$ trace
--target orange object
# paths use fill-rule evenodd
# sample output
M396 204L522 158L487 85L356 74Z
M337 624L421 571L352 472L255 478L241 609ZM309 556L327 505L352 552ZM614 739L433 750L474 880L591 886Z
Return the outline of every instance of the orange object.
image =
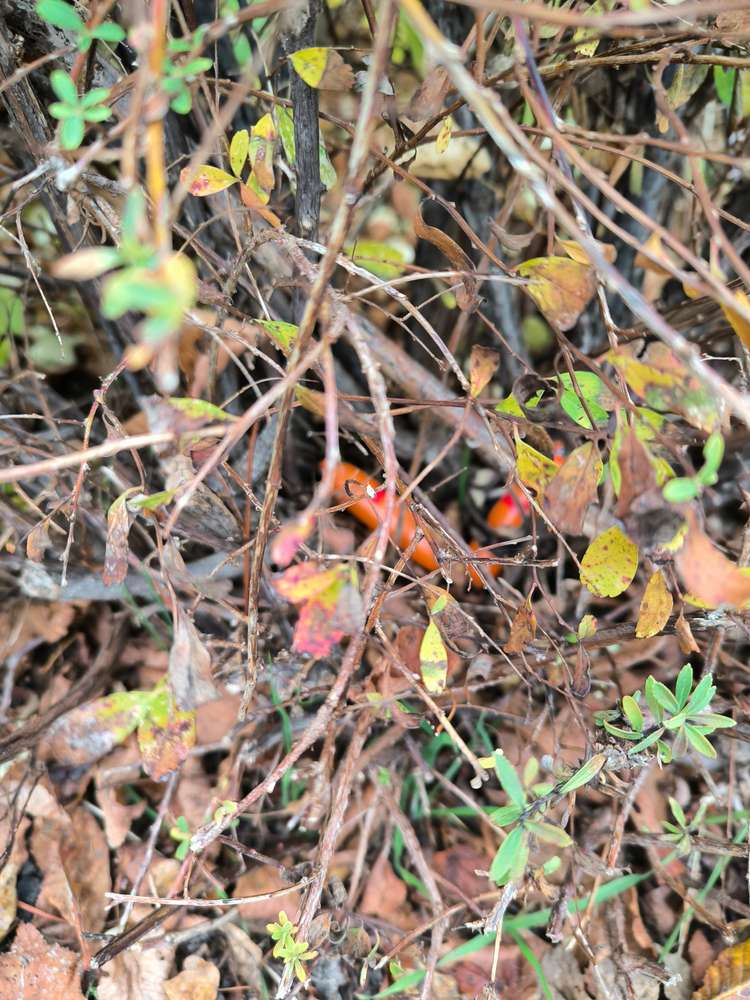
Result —
M475 586L480 588L484 588L484 582L481 577L475 566L469 564L467 567L470 578ZM472 541L469 546L478 556L491 558L493 554L491 550L480 548L476 541ZM498 563L486 563L485 567L492 577L496 577L502 573L502 565Z
M349 463L339 463L335 471L334 486L334 495L339 502L348 504L347 510L371 530L377 529L382 522L386 499L385 486L379 484L362 470ZM408 549L417 529L417 521L410 509L398 497L391 517L390 534L391 540L402 550ZM424 537L419 541L411 555L411 559L424 568L431 571L438 569L438 563L429 541Z

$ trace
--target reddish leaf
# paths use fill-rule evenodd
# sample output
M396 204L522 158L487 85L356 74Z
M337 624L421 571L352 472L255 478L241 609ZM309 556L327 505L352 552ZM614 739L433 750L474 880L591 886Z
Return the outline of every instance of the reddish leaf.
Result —
M274 539L271 548L271 559L278 565L282 567L288 566L295 556L300 548L310 536L316 524L316 520L312 515L308 514L303 517L298 517L280 528Z
M275 586L280 594L293 603L301 605L300 613L294 633L294 650L320 658L329 654L335 644L345 636L354 634L361 626L363 612L356 567L338 564L329 569L323 570L313 563L305 563L291 568L275 580Z
M687 593L713 609L722 605L736 608L744 606L750 599L750 576L743 573L739 567L720 552L698 524L695 512L691 510L687 513L688 529L684 543L675 556L675 563Z

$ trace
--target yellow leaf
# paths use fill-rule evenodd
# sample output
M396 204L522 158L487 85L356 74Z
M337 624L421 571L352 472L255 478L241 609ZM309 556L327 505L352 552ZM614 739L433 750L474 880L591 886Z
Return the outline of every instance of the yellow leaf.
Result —
M638 548L618 527L613 526L602 533L590 543L581 561L580 579L590 592L599 597L614 597L624 592L631 583L637 569L638 561Z
M555 462L536 450L521 439L516 430L516 469L519 477L524 485L535 490L541 496L544 492L545 488L558 472L558 467Z
M656 635L663 629L671 613L673 605L673 597L668 588L662 572L657 570L648 581L641 603L636 628L636 637L641 638L646 638Z
M229 155L231 168L235 176L239 178L246 161L249 149L250 136L247 129L243 129L236 132L233 136L230 144Z
M670 276L674 267L673 261L662 243L661 238L658 233L654 232L646 240L641 251L637 252L634 262L635 266L662 276ZM647 254L656 259L655 263Z
M579 263L591 266L591 260L586 250L578 241L572 240L565 240L558 238L557 243L564 251L568 256ZM617 256L617 251L614 245L610 243L598 243L599 250L609 263L614 263Z
M277 136L276 126L271 113L265 113L252 128L252 132L253 138L260 138L275 142Z
M447 656L447 651L437 627L434 622L430 620L420 646L420 665L422 680L427 691L433 694L438 694L442 693L446 685L448 661Z
M580 621L577 632L580 641L593 636L596 632L598 626L598 622L596 617L590 614L586 614Z
M294 52L289 57L296 72L310 87L327 90L349 90L354 84L354 75L352 70L337 51L331 48L311 47Z
M525 289L551 325L562 332L572 328L596 291L595 277L591 267L567 257L551 256L531 259L521 264L517 269L520 276L529 279Z
M735 333L745 347L750 347L750 323L737 311L722 305L723 312ZM745 292L739 290L734 293L735 300L748 311L750 311L750 299Z
M440 153L444 153L447 150L451 140L452 131L454 123L452 117L453 116L448 116L443 122L436 139L436 145L437 149Z
M218 168L208 164L203 164L193 170L187 167L183 169L180 175L181 181L192 195L202 197L215 194L238 182L237 178Z

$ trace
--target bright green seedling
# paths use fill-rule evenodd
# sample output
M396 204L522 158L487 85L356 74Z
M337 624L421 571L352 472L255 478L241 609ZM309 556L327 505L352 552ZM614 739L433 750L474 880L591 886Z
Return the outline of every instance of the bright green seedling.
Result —
M182 815L178 817L174 826L170 828L169 834L172 839L176 841L178 845L174 855L177 860L183 861L188 854L190 847L191 834L188 823L185 817Z
M707 802L701 802L693 819L688 822L682 808L674 798L669 797L669 804L674 822L663 821L662 825L666 833L666 839L674 845L678 855L683 856L688 855L692 849L691 836L699 833L701 824L707 807Z
M294 939L298 929L289 919L284 911L280 911L278 922L266 924L266 928L275 943L272 953L274 957L282 959L286 964L291 966L298 980L303 983L307 980L308 974L303 963L317 957L317 951L310 950L307 942Z
M708 437L703 450L704 464L694 477L679 477L669 480L663 488L663 494L666 500L672 503L679 503L688 502L699 497L704 488L715 485L718 480L718 470L723 459L724 451L724 441L721 433L715 432Z
M627 752L631 756L655 745L659 762L665 764L674 759L683 757L691 748L707 758L716 758L716 751L707 737L718 729L734 727L734 719L710 711L710 703L716 691L711 675L705 675L693 690L693 668L687 663L680 671L673 692L651 675L647 678L643 694L639 691L632 696L625 696L619 709L595 713L595 721L614 737L635 742Z
M72 5L64 0L37 0L36 9L37 14L48 23L75 36L78 49L82 52L87 52L96 40L116 45L125 39L125 32L120 26L113 22L106 22L89 29Z
M61 122L60 131L60 143L63 149L74 150L80 146L84 137L86 124L102 122L110 118L112 113L104 102L108 99L110 92L108 88L95 88L83 95L79 95L74 81L69 74L61 70L55 70L50 75L50 83L59 100L49 106L50 114Z
M533 840L538 840L562 848L572 845L571 838L558 826L536 817L542 814L548 803L548 797L554 788L553 784L536 782L540 765L534 757L528 761L521 777L500 750L496 750L492 757L496 775L510 803L493 811L491 815L492 820L500 826L513 826L494 857L490 870L490 878L500 886L521 878L526 868ZM558 863L558 859L552 857L543 866L545 873L549 873Z
M170 108L178 114L188 114L192 108L192 94L189 86L199 75L212 68L213 62L209 57L198 56L182 62L176 61L175 57L185 54L190 54L200 48L206 29L200 29L191 36L169 40L167 48L167 56L164 61L162 71L162 88L170 98Z

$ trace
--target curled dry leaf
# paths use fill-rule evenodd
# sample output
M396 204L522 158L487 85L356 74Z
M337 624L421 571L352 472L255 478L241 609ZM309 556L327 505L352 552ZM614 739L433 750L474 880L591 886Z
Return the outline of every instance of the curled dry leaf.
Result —
M129 550L128 539L132 518L127 506L127 498L136 491L132 488L122 493L110 506L107 517L107 533L104 566L101 579L106 586L118 585L122 583L127 575Z
M45 518L34 526L27 537L26 544L26 552L29 559L35 562L40 562L43 560L45 551L51 544L49 537L50 522L48 518Z
M193 710L199 705L218 697L219 693L212 679L210 653L202 641L194 625L180 605L175 602L174 617L174 638L170 653L168 670L169 684L177 709L183 712Z
M434 66L428 73L412 97L406 109L405 116L408 120L417 123L422 122L437 115L441 111L446 96L450 88L450 80L447 70L442 66Z
M526 645L535 639L537 623L530 596L520 605L511 625L510 636L503 648L508 654L521 653Z
M641 638L648 638L659 633L667 623L673 607L673 598L661 571L657 570L650 578L644 592L640 607L636 628L636 637Z
M561 331L570 330L576 323L581 314L591 300L596 290L595 274L590 266L567 257L552 256L531 259L521 264L517 269L520 276L527 279L525 289L552 327Z
M573 450L548 484L544 494L544 507L553 522L561 533L577 535L582 533L585 515L589 505L597 499L597 488L603 469L603 464L595 442L587 442L581 446Z
M455 270L461 272L461 279L462 286L456 292L456 300L461 310L470 312L477 308L478 303L477 284L474 275L474 266L471 260L452 238L440 229L424 224L420 209L416 214L414 222L414 232L418 239L422 239L436 247L449 261Z
M588 547L581 561L580 580L589 591L598 597L614 597L624 592L633 580L638 564L638 548L618 527L613 526L596 537Z
M84 1000L80 987L80 962L78 956L71 951L56 944L48 944L33 924L22 921L19 925L10 952L0 955L0 1000L39 1000L43 997L53 997L57 1000ZM123 994L117 1000L122 1000Z
M570 258L584 265L593 266L588 253L579 241L560 239L558 238L557 243ZM599 243L598 241L597 246L607 262L614 263L617 256L617 251L615 245L608 243Z
M470 360L470 377L471 395L475 398L479 397L494 376L499 366L500 356L498 351L478 345L473 345Z

